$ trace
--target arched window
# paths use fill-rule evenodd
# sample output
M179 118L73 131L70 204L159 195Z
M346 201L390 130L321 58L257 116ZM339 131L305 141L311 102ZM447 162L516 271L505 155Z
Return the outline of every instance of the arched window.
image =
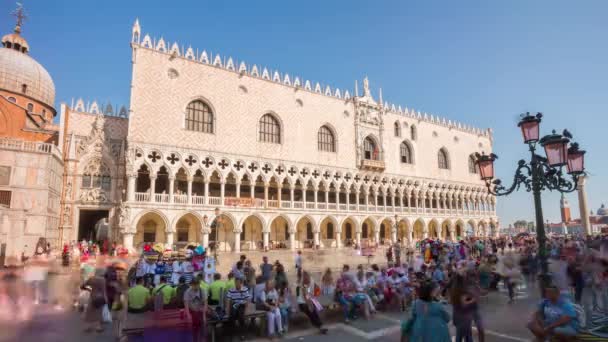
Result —
M472 155L470 155L468 159L468 164L469 172L473 174L477 174L477 170L475 157Z
M381 239L385 239L386 237L386 229L384 223L382 223L380 229L380 237Z
M367 223L363 223L362 226L362 238L366 238L365 239L369 237L368 227Z
M278 121L273 115L269 114L264 114L261 118L259 122L259 140L262 142L266 142L280 144L281 142L281 129Z
M405 141L400 144L400 153L401 163L412 164L412 153L409 145L408 145Z
M449 169L449 164L447 151L443 148L438 151L438 165L439 169Z
M214 133L214 117L210 107L204 102L200 100L196 100L189 103L187 107L186 119L185 126L187 130L202 132L207 133Z
M379 158L379 153L378 148L377 148L375 143L371 137L366 137L364 143L364 158L370 160L378 160Z
M33 112L34 108L34 105L32 103L28 103L27 106L27 111L29 112Z
M156 223L151 220L144 223L143 228L144 228L143 239L144 242L155 242L156 238Z
M99 160L90 162L84 170L83 169L81 188L85 189L92 188L100 188L106 191L110 191L111 187L111 178L110 173L106 166L102 164Z
M411 138L412 141L416 141L417 137L417 131L416 126L412 124L410 128Z
M8 101L13 102L11 103L16 103L16 98L12 97L8 97Z
M176 231L177 233L177 242L188 242L189 238L189 230L190 226L189 222L180 220L177 225Z
M335 144L335 138L332 131L328 127L324 125L325 126L321 126L318 132L318 149L321 151L334 152L336 151Z
M400 124L397 120L394 124L394 134L396 137L400 137L401 135L401 129Z

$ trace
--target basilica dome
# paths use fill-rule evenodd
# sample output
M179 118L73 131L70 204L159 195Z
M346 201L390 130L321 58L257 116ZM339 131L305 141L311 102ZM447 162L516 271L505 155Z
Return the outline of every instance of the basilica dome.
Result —
M14 33L5 35L2 39L2 48L0 48L0 89L29 97L42 103L50 107L54 107L55 93L55 88L53 80L47 70L43 67L35 60L28 55L29 50L29 46L26 40L21 36L19 27L16 27Z
M608 209L606 209L604 204L602 204L600 208L597 211L597 215L600 216L608 216Z

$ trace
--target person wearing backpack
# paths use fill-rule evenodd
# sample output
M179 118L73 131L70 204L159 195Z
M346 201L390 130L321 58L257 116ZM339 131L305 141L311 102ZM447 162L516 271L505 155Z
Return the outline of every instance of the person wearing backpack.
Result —
M162 310L166 306L171 304L175 296L175 289L168 284L166 276L160 276L160 283L152 290L152 294L154 297L154 311Z
M544 298L540 304L536 313L534 314L533 319L528 325L528 329L540 340L555 338L559 340L575 340L578 331L579 325L577 317L577 312L573 304L565 297L560 295L560 290L556 285L551 285L544 289Z
M197 342L201 340L201 329L206 323L206 318L205 313L207 309L207 295L203 289L200 286L199 280L196 278L191 282L189 287L184 294L183 300L185 307L185 312L187 319L191 321L193 342Z

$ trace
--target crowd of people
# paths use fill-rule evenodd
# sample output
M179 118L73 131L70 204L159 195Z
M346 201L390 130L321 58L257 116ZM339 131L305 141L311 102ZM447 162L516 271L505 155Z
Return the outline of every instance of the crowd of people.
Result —
M177 258L160 254L155 259L143 254L133 263L130 258L119 259L109 257L104 264L87 262L82 263L77 305L83 312L86 331L102 331L106 323L112 322L118 337L128 316L163 310L177 310L190 325L194 338L200 338L209 322L223 322L223 333L245 338L250 327L249 314L263 312L267 336L272 339L286 334L295 315L302 315L322 334L327 333L322 312L332 307L339 308L343 322L349 324L354 320L371 318L379 311L403 311L402 336L409 341L450 341L450 325L454 326L456 341L472 341L475 325L479 341L484 341L484 324L479 301L489 292L505 286L509 303L517 300L516 288L524 283L530 292L537 288L542 267L537 242L531 237L515 238L483 239L468 238L453 242L425 239L408 248L396 243L386 247L387 263L367 265L344 265L341 270L327 269L317 277L304 265L301 250L295 256L294 272L286 272L286 267L278 260L271 264L266 256L258 266L244 254L225 275L216 272L210 273L199 262L207 256L204 249L194 250ZM543 296L527 328L539 339L573 340L578 333L592 325L594 314L608 312L608 240L600 237L584 239L578 238L552 237L547 242L549 280L544 285ZM32 293L36 299L44 297L40 279L35 277L40 268L35 257L23 273L24 278L31 278ZM0 299L5 301L11 296L3 295Z

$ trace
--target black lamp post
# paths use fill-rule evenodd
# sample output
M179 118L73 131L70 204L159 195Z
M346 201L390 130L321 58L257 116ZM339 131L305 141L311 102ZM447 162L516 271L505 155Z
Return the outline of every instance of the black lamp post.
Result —
M513 184L508 187L502 185L501 179L494 179L494 162L498 157L494 154L476 154L481 179L485 182L489 193L498 196L508 195L523 186L526 191L533 193L536 221L537 240L539 247L539 256L541 267L541 289L546 287L549 281L547 258L546 238L544 226L540 192L546 189L551 191L555 190L564 193L576 191L580 175L584 175L584 157L585 151L579 150L578 143L572 143L569 149L568 144L573 136L565 129L562 135L554 133L539 139L539 126L542 116L541 112L531 116L528 111L518 124L522 131L524 143L528 145L531 156L530 161L520 160L516 169ZM537 142L544 148L546 158L536 153ZM566 173L570 176L568 180L564 172L564 166L566 166Z

